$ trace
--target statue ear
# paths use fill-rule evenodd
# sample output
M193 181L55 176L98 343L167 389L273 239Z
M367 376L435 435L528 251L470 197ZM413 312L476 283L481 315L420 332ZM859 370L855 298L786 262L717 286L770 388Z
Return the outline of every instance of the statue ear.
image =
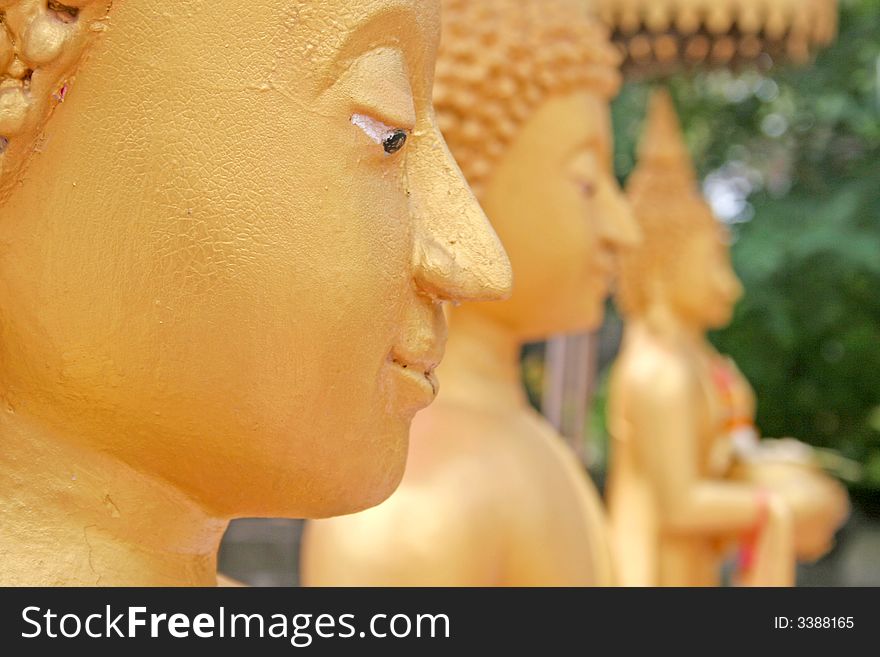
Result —
M0 203L4 202L23 172L31 155L38 151L38 141L53 111L64 101L85 51L96 35L103 31L110 4L110 0L67 0L63 3L55 0L13 0L2 3L0 30L0 152Z

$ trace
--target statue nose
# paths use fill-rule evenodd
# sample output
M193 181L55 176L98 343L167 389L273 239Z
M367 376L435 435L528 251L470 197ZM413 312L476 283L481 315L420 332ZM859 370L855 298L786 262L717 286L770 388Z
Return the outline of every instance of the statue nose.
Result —
M414 244L414 276L419 287L434 298L456 302L501 300L509 296L512 284L512 272L507 254L439 134L436 130L431 136L426 135L412 160L410 205L416 228Z
M503 300L509 296L512 284L512 274L508 258L493 230L485 218L474 217L472 229L466 237L444 243L433 236L425 236L416 247L415 256L416 275L420 286L427 292L438 299L462 302Z
M603 234L606 240L617 248L635 246L641 242L642 234L631 208L629 201L620 189L616 181L610 178L603 185L604 203L601 204L603 215L601 219L603 227Z

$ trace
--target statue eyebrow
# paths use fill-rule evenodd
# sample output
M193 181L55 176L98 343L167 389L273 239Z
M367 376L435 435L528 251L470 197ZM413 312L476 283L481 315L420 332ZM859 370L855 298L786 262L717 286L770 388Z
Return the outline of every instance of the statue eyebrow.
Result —
M590 135L589 137L575 141L569 145L565 152L564 158L571 160L575 159L585 154L596 155L598 151L603 150L603 144L601 138L597 135ZM602 157L596 157L597 161L601 161Z
M568 157L575 158L585 152L590 152L597 155L597 162L604 164L613 163L613 145L603 133L600 129L595 132L590 134L585 138L573 143L569 150Z
M395 4L373 15L352 29L330 65L321 91L327 90L360 56L371 51L385 47L395 48L401 52L409 70L414 70L412 59L413 55L400 39L400 34L421 31L421 27L411 7L405 4Z
M363 112L389 125L400 128L414 128L417 117L414 95L407 66L402 52L396 48L380 47L359 56L340 80L358 113ZM360 64L371 58L373 65L360 69ZM347 75L359 70L363 73L359 78ZM403 82L405 86L399 86L398 80Z

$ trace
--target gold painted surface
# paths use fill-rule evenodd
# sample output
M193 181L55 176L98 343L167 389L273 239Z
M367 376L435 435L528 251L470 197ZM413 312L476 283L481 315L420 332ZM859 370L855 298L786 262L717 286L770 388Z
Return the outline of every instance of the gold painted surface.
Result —
M833 42L837 29L837 0L589 0L594 11L613 30L613 40L625 57L625 68L630 69L670 67L679 64L711 63L724 66L736 62L753 62L763 53L801 63L809 59L812 53Z
M6 36L42 24L39 40L15 40L6 65L34 71L29 92L34 99L18 132L9 131L9 156L40 138L26 168L3 166L3 186L10 192L0 208L0 578L2 584L215 584L216 550L228 519L243 516L321 517L364 509L392 492L403 472L410 421L436 395L433 369L441 357L446 334L443 301L489 301L509 293L509 262L433 123L431 87L439 28L439 3L421 0L325 0L319 3L160 0L107 2L70 0L68 9L23 0L4 3ZM47 123L43 115L56 86L67 79L71 86ZM0 95L0 127L8 120L9 74ZM86 31L94 38L87 57L80 58Z
M718 354L705 337L706 330L726 325L742 289L730 265L726 236L697 190L694 172L670 98L662 89L652 98L647 129L640 148L639 163L626 189L645 240L622 254L619 304L627 319L623 347L612 374L609 409L612 448L608 490L611 521L622 584L633 585L718 585L722 560L734 547L740 550L739 584L793 585L795 557L816 558L830 546L833 534L846 516L848 505L843 488L813 465L809 448L779 441L759 442L754 423L755 402L751 388L732 362Z
M477 304L453 310L447 357L441 369L442 389L436 404L415 418L404 482L386 503L360 514L310 523L304 537L302 576L307 585L597 585L615 581L604 514L597 491L575 456L552 427L529 407L520 381L519 354L522 343L552 334L595 327L601 320L615 248L636 239L636 230L612 172L609 102L618 84L617 62L602 30L583 13L583 4L575 0L493 0L478 3L450 0L443 4L444 29L434 98L445 136L510 255L516 281L511 299L500 304Z

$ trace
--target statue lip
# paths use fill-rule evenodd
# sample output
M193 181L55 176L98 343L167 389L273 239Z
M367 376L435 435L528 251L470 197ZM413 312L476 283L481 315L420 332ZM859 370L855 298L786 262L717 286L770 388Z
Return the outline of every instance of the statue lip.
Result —
M409 412L425 408L436 398L439 388L438 379L435 372L443 357L447 336L447 325L444 309L439 303L416 305L413 315L403 322L402 330L390 344L386 357L386 363L390 371L395 372L400 388L395 396L397 402L403 405Z
M411 356L407 354L401 354L399 350L393 348L388 357L389 364L407 377L423 386L429 387L432 399L436 396L439 386L435 371L440 359L427 356Z

